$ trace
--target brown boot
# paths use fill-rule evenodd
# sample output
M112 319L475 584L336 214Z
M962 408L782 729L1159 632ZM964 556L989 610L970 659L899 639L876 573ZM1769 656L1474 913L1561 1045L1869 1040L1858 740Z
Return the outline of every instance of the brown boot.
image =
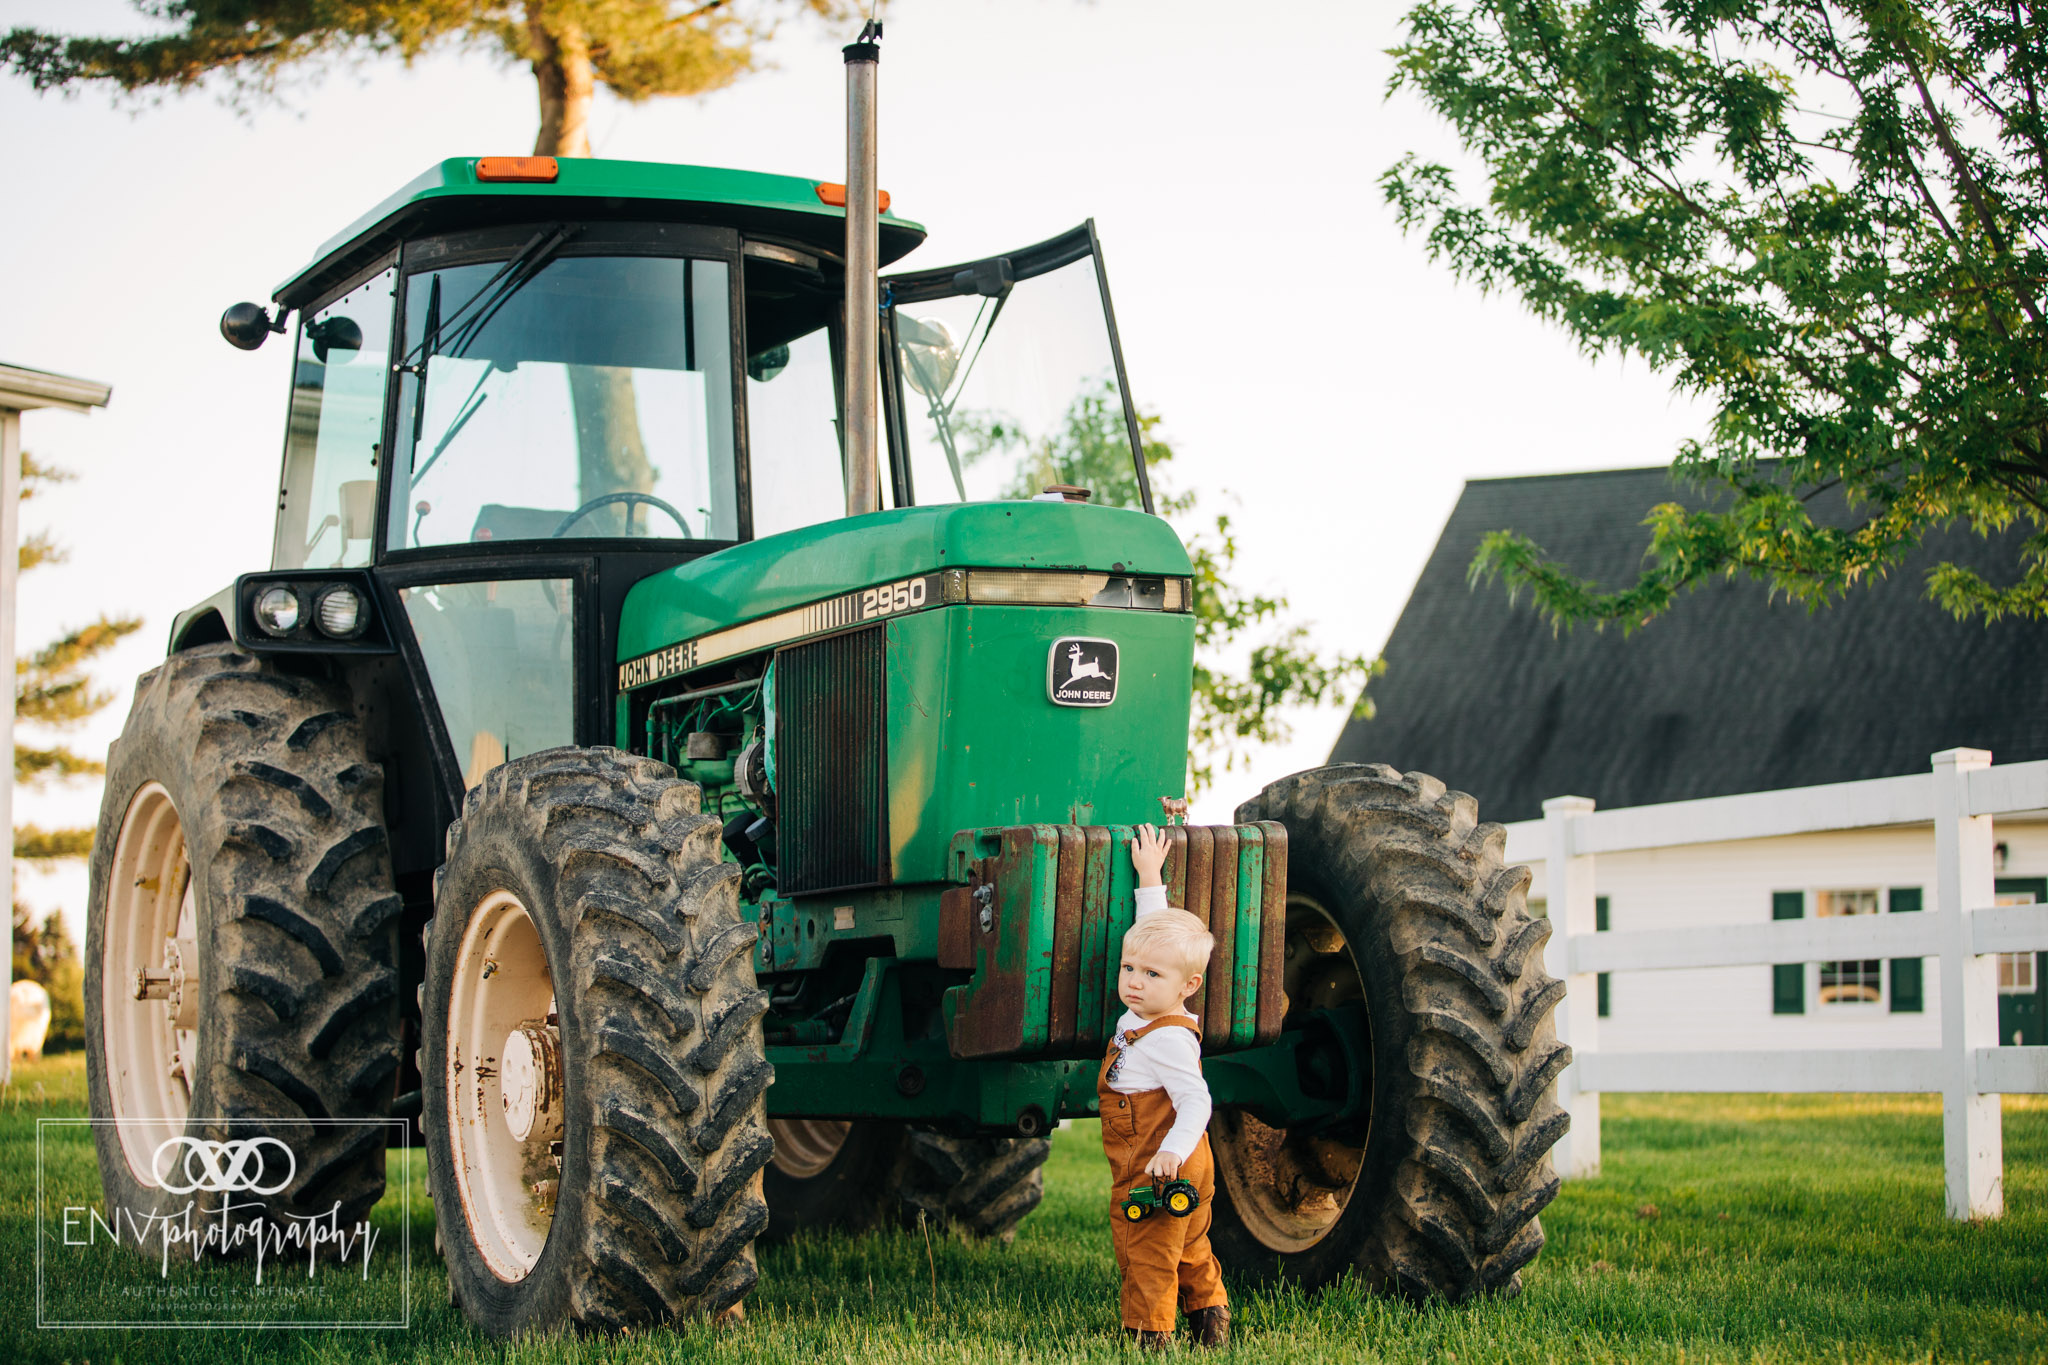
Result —
M1125 1328L1126 1336L1142 1352L1161 1352L1170 1349L1173 1343L1173 1335L1168 1332Z
M1210 1349L1228 1347L1230 1340L1230 1311L1226 1305L1217 1305L1189 1311L1186 1316L1191 1336L1197 1346Z

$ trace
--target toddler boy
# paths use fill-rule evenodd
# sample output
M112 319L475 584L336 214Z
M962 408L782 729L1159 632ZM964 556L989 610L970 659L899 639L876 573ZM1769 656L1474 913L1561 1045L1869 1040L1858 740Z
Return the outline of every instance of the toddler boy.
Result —
M1214 1191L1214 1163L1205 1131L1213 1106L1201 1072L1199 1024L1186 1011L1186 1002L1200 987L1215 940L1192 913L1168 907L1161 875L1168 843L1156 827L1138 828L1130 851L1138 879L1134 923L1122 941L1117 991L1125 1009L1104 1059L1098 1082L1103 1141L1112 1176L1111 1204L1114 1249L1122 1280L1122 1323L1143 1349L1163 1349L1171 1343L1179 1302L1197 1344L1213 1348L1228 1344L1230 1314L1218 1264L1208 1241ZM1135 1186L1150 1184L1157 1190L1176 1178L1194 1183L1201 1202L1191 1215L1173 1218L1161 1208L1137 1223L1123 1217L1119 1206Z

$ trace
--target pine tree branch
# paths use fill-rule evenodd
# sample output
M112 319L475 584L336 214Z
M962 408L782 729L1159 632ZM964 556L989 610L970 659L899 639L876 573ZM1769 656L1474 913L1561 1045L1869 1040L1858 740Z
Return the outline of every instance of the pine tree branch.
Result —
M26 572L43 564L64 562L68 554L45 532L36 532L22 538L18 545L17 558L18 572Z
M77 754L66 748L37 748L16 743L14 762L14 778L17 783L29 784L101 775L104 771L104 763Z
M21 825L13 830L13 857L41 861L87 857L90 853L95 831L84 828L45 830L33 825Z

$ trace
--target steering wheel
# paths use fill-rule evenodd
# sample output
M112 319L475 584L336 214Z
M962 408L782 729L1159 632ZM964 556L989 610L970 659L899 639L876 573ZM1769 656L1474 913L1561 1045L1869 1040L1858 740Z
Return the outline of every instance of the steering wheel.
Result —
M682 514L669 503L654 495L635 491L623 491L607 494L587 501L566 517L552 533L552 538L563 538L573 525L597 509L614 504L650 504L668 515L678 524L684 538L694 538Z

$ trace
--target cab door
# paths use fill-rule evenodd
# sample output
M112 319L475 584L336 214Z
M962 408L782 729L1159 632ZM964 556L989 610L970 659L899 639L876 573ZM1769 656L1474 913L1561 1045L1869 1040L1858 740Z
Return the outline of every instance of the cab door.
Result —
M1036 497L1055 487L1087 489L1092 503L1154 510L1143 458L1139 423L1129 389L1093 220L1055 238L1005 255L883 278L883 384L896 506Z

